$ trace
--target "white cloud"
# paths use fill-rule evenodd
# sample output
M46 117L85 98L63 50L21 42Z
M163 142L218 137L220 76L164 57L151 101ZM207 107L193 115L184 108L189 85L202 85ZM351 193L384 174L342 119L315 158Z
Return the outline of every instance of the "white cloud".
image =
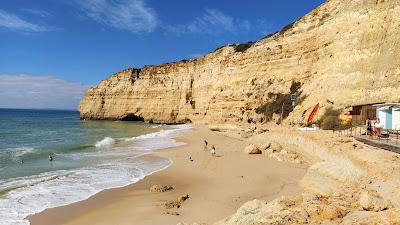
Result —
M83 1L79 0L78 3L82 8L85 12L87 16L97 22L111 27L136 33L141 32L151 32L155 30L158 22L156 14L154 10L146 5L142 0L89 0Z
M43 26L27 21L16 15L5 11L0 9L0 27L7 28L13 30L28 32L42 32L54 30L54 28Z
M226 14L219 10L215 9L206 9L204 13L200 16L195 18L194 20L189 23L185 24L171 25L166 26L165 28L168 33L172 33L177 35L181 35L189 33L205 34L212 35L218 35L226 33L231 33L235 34L246 33L254 29L259 29L262 21L258 20L251 23L249 20L239 19L235 18Z
M78 104L84 93L89 87L89 86L59 79L53 76L38 76L22 74L20 75L0 75L0 108L48 108L71 109L76 109Z

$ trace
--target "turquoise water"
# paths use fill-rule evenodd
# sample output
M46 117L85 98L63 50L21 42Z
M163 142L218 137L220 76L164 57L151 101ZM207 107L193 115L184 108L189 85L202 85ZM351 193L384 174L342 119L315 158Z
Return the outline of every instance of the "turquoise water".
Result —
M135 182L149 174L167 167L171 162L167 159L154 156L145 158L139 157L158 149L180 145L172 138L191 128L185 125L177 126L157 126L140 122L102 121L79 121L79 113L74 111L30 110L0 109L0 225L19 224L30 224L24 218L28 215L39 212L47 208L68 204L85 199L98 192L105 189L124 186ZM50 153L53 157L54 161L47 160Z
M0 178L10 178L31 175L54 170L71 169L94 163L98 163L99 157L92 157L86 153L98 152L102 149L96 149L95 144L106 137L111 137L115 139L127 137L132 137L157 131L151 125L138 122L88 121L83 121L79 120L79 113L74 111L25 110L8 110L0 109ZM52 164L48 163L48 157L49 153L53 155L55 160ZM81 157L75 157L78 153Z

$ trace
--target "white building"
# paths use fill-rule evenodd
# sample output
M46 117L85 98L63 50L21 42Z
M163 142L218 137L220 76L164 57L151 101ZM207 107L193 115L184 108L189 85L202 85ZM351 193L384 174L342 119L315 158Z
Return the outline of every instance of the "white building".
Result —
M385 129L389 129L400 130L400 103L383 103L385 104L380 104L374 105L377 109L376 114L380 121L384 126L383 128Z

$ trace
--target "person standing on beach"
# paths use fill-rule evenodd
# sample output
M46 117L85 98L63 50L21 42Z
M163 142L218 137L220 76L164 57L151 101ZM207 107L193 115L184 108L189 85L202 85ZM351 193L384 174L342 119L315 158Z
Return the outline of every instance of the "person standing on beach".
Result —
M381 123L380 118L376 118L376 121L374 125L374 131L375 133L378 137L381 136L381 131L384 127L384 125L385 124Z
M212 145L211 150L211 155L214 157L216 154L216 150L214 145Z
M372 136L372 122L370 118L369 117L366 121L367 132L367 136L368 134L371 138Z
M208 149L208 144L207 140L204 140L204 151L207 151Z

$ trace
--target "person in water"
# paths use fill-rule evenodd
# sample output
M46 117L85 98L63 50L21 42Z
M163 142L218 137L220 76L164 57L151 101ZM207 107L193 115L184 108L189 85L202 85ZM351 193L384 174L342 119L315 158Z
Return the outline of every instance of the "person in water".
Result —
M53 158L51 154L49 154L48 157L48 159L50 162L53 161Z

